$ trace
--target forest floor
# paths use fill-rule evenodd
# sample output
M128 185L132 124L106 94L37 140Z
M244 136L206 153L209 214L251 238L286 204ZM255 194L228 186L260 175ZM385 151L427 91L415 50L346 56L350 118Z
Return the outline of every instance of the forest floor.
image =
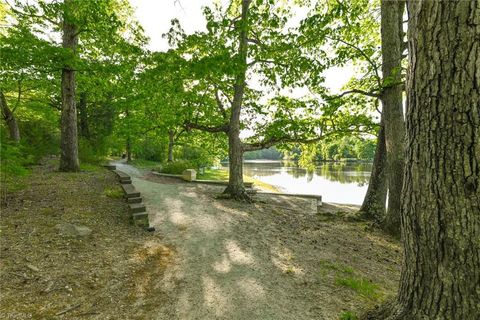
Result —
M121 168L132 175L134 185L142 194L155 232L149 233L131 225L127 216L127 208L113 173L102 169L78 173L56 173L56 162L50 160L32 170L25 188L8 194L7 205L2 206L0 261L0 319L263 319L354 319L348 316L377 304L396 291L399 275L401 252L400 244L355 218L355 206L324 204L322 211L317 214L313 204L305 200L290 198L286 199L260 198L253 204L216 199L222 187L185 183L172 179L159 177L126 165ZM57 227L64 222L91 228L91 235L73 237L60 234Z

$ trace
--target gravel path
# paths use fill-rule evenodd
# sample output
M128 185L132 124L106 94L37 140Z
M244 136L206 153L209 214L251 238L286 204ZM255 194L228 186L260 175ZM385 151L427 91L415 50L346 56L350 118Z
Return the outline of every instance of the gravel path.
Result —
M302 203L289 198L290 210L283 210L279 204L270 205L262 202L252 205L214 199L215 195L223 191L221 187L184 183L172 179L160 178L122 163L116 163L119 169L132 175L134 187L142 193L150 218L150 222L164 238L165 245L173 249L176 257L167 269L163 278L152 280L151 286L161 287L167 301L152 314L152 319L263 319L337 319L343 308L355 307L358 302L348 290L336 288L332 275L319 276L319 261L336 260L341 255L358 254L353 247L360 245L371 246L372 240L358 239L358 231L350 243L345 244L342 226L321 221L316 213L312 212L310 202ZM331 234L339 234L339 239L329 239L318 246L318 240ZM365 261L364 272L369 272L372 261ZM304 208L305 212L300 214L291 208ZM393 281L388 274L383 281ZM391 261L396 268L397 261Z

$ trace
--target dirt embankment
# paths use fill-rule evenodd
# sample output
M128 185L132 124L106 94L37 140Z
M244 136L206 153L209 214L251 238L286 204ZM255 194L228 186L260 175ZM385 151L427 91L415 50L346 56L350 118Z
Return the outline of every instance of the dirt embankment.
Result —
M1 214L0 281L0 319L146 319L152 308L165 302L161 290L151 285L152 278L161 278L168 265L174 260L175 254L173 249L163 245L159 234L145 232L129 223L126 205L121 198L122 194L118 183L112 173L102 169L96 172L64 173L56 172L57 163L50 161L33 169L25 189L8 195L7 203L2 206ZM63 228L72 225L82 230L92 230L88 235L75 235L75 228Z

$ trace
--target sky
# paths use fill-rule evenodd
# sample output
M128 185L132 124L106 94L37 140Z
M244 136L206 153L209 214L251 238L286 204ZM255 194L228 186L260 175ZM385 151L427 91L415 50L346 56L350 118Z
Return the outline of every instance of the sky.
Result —
M162 38L162 34L167 33L170 28L170 21L175 18L179 20L182 27L187 34L197 31L206 31L206 22L202 13L202 7L207 6L212 4L214 0L130 0L131 5L135 8L136 16L138 20L143 27L147 36L150 38L149 49L155 51L165 51L169 49L167 39ZM345 68L333 68L325 72L326 84L334 93L341 91L341 87L345 84L352 75L353 68L349 67ZM298 14L299 20L306 12L299 9Z
M162 34L167 33L170 28L170 23L172 19L177 18L180 22L183 29L188 34L198 31L202 31L206 30L205 26L206 22L202 13L202 7L213 3L213 0L130 0L131 5L135 8L137 19L143 27L147 36L150 38L149 49L156 51L165 51L169 48L167 40L162 38Z

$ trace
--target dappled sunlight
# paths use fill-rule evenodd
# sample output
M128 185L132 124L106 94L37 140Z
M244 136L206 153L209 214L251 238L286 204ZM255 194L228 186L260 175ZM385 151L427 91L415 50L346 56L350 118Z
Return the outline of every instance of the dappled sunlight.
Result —
M213 203L212 204L213 208L226 213L238 216L248 217L249 215L249 213L245 211L241 210L240 210L237 208L230 207L225 205L223 201L215 200L211 202Z
M221 316L228 312L230 308L225 294L219 286L211 277L207 276L203 276L202 280L204 295L204 302L206 306L212 310L217 317Z
M290 249L283 247L272 247L271 250L272 257L271 258L273 264L284 273L291 274L299 275L303 275L304 273L303 269L294 263L294 257L292 252Z
M252 278L244 278L237 280L237 284L241 291L250 298L257 299L264 299L265 297L265 291L262 285L259 284L258 281Z
M233 240L226 240L225 243L225 247L228 253L230 259L233 263L243 265L250 265L254 263L254 259L251 253L245 251L241 249L239 245Z
M228 273L231 269L231 263L227 256L223 254L222 259L223 260L218 261L213 264L213 268L216 272L221 273Z

